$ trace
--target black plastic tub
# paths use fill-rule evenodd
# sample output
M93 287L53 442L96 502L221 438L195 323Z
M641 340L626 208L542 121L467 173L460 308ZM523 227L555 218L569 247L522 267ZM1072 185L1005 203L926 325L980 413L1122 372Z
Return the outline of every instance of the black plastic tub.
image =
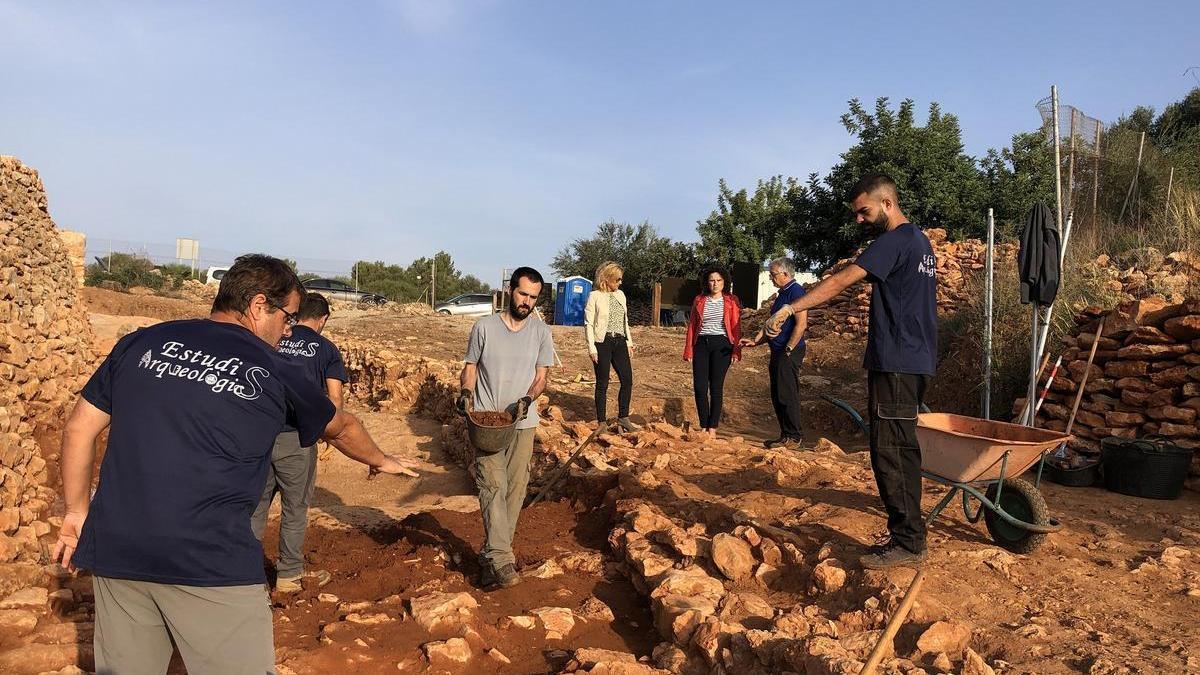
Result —
M1043 474L1046 479L1054 483L1070 487L1090 487L1099 482L1099 462L1092 462L1083 466L1074 468L1060 466L1051 461L1047 460L1044 465Z
M1144 439L1132 440L1109 436L1101 441L1103 474L1105 486L1108 490L1132 496L1157 499L1175 500L1181 495L1192 457L1192 451L1164 441Z

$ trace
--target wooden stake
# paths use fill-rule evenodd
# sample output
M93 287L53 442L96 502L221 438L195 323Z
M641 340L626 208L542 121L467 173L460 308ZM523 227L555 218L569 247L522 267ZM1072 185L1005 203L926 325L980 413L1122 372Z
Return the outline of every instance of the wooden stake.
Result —
M882 635L858 675L873 675L882 659L886 650L886 645L893 640L900 626L909 613L914 603L925 575L925 571L923 568L918 571L896 612L889 621Z
M1096 336L1091 347L1087 361L1087 367L1081 379L1074 402L1065 433L1070 434L1082 399L1090 371L1099 342L1100 336L1102 334L1106 316L1102 316L1097 329Z

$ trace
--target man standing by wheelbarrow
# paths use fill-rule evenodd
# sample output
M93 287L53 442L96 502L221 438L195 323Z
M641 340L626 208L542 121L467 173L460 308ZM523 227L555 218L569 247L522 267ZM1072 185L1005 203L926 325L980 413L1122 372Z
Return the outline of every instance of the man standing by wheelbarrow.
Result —
M925 525L921 512L921 452L916 434L917 416L936 363L937 342L935 258L931 244L920 228L909 222L899 207L897 185L886 175L872 174L863 177L848 194L856 221L880 232L878 238L851 264L822 281L801 298L775 312L766 326L767 335L775 335L792 315L821 305L864 278L872 283L867 344L863 364L868 373L871 460L880 495L887 513L889 536L860 559L864 567L874 569L917 564L926 559Z
M535 401L545 388L549 367L554 363L554 348L550 328L539 318L531 315L543 287L543 277L531 267L519 267L511 275L509 305L507 311L482 318L475 323L470 333L457 403L459 411L465 414L473 407L478 411L506 411L514 416L516 432L508 446L490 454L476 448L474 469L485 533L480 559L482 567L481 586L485 588L510 587L520 582L512 546L517 524L526 494L535 431L539 421Z

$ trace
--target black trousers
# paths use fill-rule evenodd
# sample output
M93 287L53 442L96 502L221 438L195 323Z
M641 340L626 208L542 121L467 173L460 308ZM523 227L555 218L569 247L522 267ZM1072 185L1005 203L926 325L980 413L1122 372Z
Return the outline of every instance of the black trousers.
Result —
M887 514L887 528L893 540L911 552L918 553L925 549L926 528L921 511L921 452L916 433L917 417L930 377L923 375L868 371L868 386L870 429L870 457L879 492Z
M700 427L705 430L718 428L722 411L723 389L724 381L731 364L733 355L733 346L726 335L700 335L693 347L692 369L694 392Z
M627 417L629 413L633 383L631 363L626 337L608 335L603 342L595 343L599 357L594 365L596 379L595 392L596 418L602 423L607 422L606 409L607 392L609 381L610 369L616 370L620 384L618 395L619 417Z
M784 349L771 347L769 367L771 398L780 428L781 438L802 438L799 381L799 374L806 350L806 346L798 345L788 357Z

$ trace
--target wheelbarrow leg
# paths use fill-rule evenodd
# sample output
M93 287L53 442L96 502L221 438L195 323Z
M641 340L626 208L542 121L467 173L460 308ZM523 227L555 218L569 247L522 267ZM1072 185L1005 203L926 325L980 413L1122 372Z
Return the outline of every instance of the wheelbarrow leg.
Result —
M927 527L952 500L956 495L960 489L959 487L952 487L950 490L942 499L931 511L925 519L926 525Z

